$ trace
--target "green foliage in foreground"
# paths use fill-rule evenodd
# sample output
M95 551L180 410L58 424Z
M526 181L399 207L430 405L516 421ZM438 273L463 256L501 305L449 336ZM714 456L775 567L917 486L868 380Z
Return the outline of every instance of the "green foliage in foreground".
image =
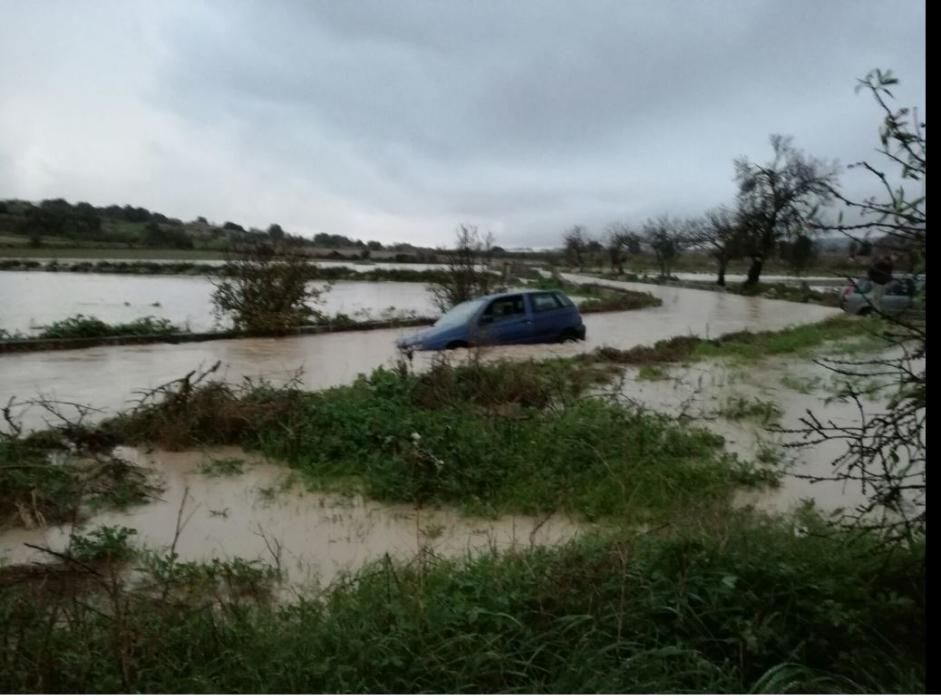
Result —
M585 538L560 548L481 556L460 561L422 559L406 567L379 562L321 595L278 607L259 599L227 598L209 606L201 595L187 596L192 579L170 600L114 588L78 603L37 594L37 587L0 587L0 692L269 693L462 693L869 692L920 693L925 691L925 580L918 552L878 550L870 539L848 538L813 524L802 537L790 523L757 523L741 516L718 531L624 537Z
M152 496L154 488L146 471L116 457L103 455L96 459L83 458L69 453L63 434L54 434L47 440L41 433L25 438L0 436L0 527L35 527L40 525L80 520L93 510L106 507L121 508L148 501Z
M46 327L38 337L45 339L76 338L94 338L114 336L139 336L176 334L184 331L167 319L148 316L125 323L110 324L97 318L79 314L63 320L55 322Z

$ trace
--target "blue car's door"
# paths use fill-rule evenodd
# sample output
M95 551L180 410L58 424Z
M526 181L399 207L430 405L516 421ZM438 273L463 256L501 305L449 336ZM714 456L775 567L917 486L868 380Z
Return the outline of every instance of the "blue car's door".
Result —
M490 302L478 319L478 324L476 342L480 344L517 344L533 342L534 334L534 325L526 307L523 294L513 294L500 297Z
M558 340L563 330L570 325L571 309L564 306L556 294L549 292L533 292L528 295L532 314L534 333L533 342L552 342Z

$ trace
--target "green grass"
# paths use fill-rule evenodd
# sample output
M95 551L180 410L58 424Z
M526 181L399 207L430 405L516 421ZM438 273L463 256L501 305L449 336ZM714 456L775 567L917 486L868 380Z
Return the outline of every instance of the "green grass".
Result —
M740 361L753 362L775 355L808 354L825 346L832 352L868 352L888 346L888 341L881 335L885 326L878 320L840 315L816 323L792 326L778 331L745 331L726 334L714 340L707 340L692 336L680 336L658 342L651 346L637 346L625 350L603 346L591 353L578 356L583 361L640 365L726 358Z
M244 460L236 458L213 458L208 460L199 466L199 473L206 476L215 477L223 477L240 475L244 473Z
M640 368L637 373L636 378L639 381L663 381L669 379L669 374L662 367L654 365L645 365Z
M795 326L779 331L752 332L748 331L727 334L714 341L702 341L693 348L690 359L706 359L714 357L728 357L751 361L774 355L797 354L820 347L825 344L857 339L867 335L877 335L884 327L878 320L863 319L845 315L839 315L816 323Z
M807 536L796 535L794 525L740 517L716 529L640 536L589 536L563 547L475 557L457 561L423 558L407 566L378 562L320 596L309 596L283 606L269 605L261 595L238 596L242 586L265 585L271 573L253 562L189 564L164 556L144 570L145 580L159 582L153 595L110 586L105 594L38 595L28 586L0 586L0 688L3 692L190 693L607 693L925 693L926 626L923 551L886 553L867 538L849 538L810 522ZM202 593L232 579L242 583L214 605Z
M820 377L800 377L788 375L782 378L781 382L784 387L805 395L809 395L822 386L824 380Z
M723 403L718 412L719 416L733 421L747 420L754 421L762 425L767 425L779 419L783 414L782 409L771 401L735 395L727 398Z
M348 386L313 393L267 390L247 392L212 384L187 395L185 404L175 399L111 422L109 427L133 442L150 440L169 448L206 444L239 444L287 462L311 485L345 492L352 488L384 501L449 504L474 512L569 513L586 518L659 519L681 510L725 506L737 488L775 481L775 475L740 462L723 450L723 439L707 431L681 426L667 417L627 407L591 394L591 386L609 379L610 372L567 360L436 367L419 376L380 369Z
M167 319L148 316L130 322L110 324L95 317L90 317L80 314L48 325L37 337L43 339L82 338L96 338L116 336L133 336L164 335L182 333L183 329L173 324Z

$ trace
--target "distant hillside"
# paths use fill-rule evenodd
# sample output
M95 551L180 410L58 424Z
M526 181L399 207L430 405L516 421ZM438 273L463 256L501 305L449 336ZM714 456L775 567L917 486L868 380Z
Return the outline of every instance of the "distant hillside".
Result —
M313 255L343 258L370 258L375 253L384 253L374 257L419 260L435 257L433 251L417 248L405 243L386 246L377 241L365 242L334 234L319 233L310 239L284 231L280 225L272 224L267 230L247 229L235 222L213 223L203 217L187 222L139 207L113 205L99 208L86 202L72 204L63 199L49 199L36 203L20 200L0 200L0 248L116 248L213 251L224 253L237 245L255 241L283 241Z

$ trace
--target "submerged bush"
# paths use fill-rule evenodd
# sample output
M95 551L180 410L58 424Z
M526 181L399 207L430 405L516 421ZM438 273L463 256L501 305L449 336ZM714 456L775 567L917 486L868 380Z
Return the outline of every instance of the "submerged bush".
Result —
M182 329L172 323L168 319L149 316L140 318L130 322L110 324L97 318L79 314L61 321L55 322L46 327L38 337L45 339L76 338L96 338L114 336L131 336L164 335L182 333Z
M26 438L0 437L0 526L38 527L47 524L79 521L97 507L124 507L149 500L154 491L148 472L134 464L109 455L70 455L64 434L51 434L48 440L38 434ZM72 446L82 437L73 434Z

